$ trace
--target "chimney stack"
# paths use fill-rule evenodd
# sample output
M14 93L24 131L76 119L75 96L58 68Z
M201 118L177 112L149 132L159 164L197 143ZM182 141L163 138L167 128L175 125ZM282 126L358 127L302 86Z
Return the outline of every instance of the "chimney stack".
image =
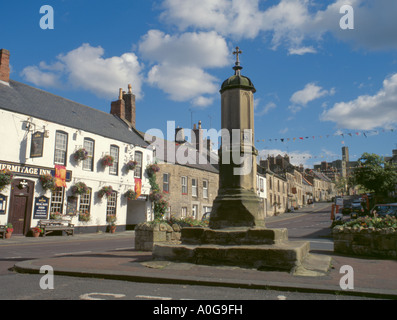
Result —
M9 65L9 61L10 53L9 51L5 49L1 49L0 52L0 81L6 82L9 83L10 70Z
M123 94L123 98L125 103L125 120L129 122L135 129L136 125L136 111L135 96L132 92L132 87L130 83L128 86L128 93Z
M118 100L111 102L111 109L110 113L119 117L120 119L125 120L125 103L123 99L123 91L121 87L119 90L119 96Z
M200 153L204 152L203 147L204 147L203 132L201 125L201 121L199 121L198 124L198 128L196 128L196 124L194 124L193 132L194 134L194 141L192 141L196 146L196 150Z
M185 138L184 129L179 127L178 125L178 128L175 129L175 142L181 144L182 144L186 142Z
M135 96L132 92L132 87L130 83L128 86L128 94L120 88L118 100L111 102L111 109L110 113L117 116L121 119L125 121L130 125L135 128L136 126L136 113Z

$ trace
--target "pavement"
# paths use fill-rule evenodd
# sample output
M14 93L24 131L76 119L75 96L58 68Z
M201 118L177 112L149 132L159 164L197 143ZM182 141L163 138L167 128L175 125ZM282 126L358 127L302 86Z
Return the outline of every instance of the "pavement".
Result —
M81 239L118 238L122 237L131 238L131 249L118 250L98 253L74 254L19 262L15 264L14 270L23 273L40 273L40 268L45 265L50 265L54 270L54 275L64 275L78 277L88 277L139 282L214 286L306 292L350 295L388 299L397 299L397 261L364 257L355 257L336 254L332 251L314 252L318 255L324 254L332 258L331 267L327 273L316 275L294 275L288 272L270 271L261 271L236 267L200 265L165 261L154 261L150 252L137 251L133 249L134 231L126 231L113 234L104 233L98 234L77 234L72 237L52 237L38 238L16 237L5 240L0 239L0 246L5 244L32 243L60 241L81 241ZM269 218L269 221L278 221L302 215L312 214L322 208L317 206L303 210L306 212L287 213L279 216ZM354 288L342 289L340 283L344 284L347 274L341 266L352 266L352 276L350 283Z

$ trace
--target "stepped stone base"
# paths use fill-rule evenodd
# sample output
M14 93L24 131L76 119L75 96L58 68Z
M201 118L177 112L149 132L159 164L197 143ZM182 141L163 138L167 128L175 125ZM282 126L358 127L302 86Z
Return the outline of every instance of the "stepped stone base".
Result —
M215 230L207 228L182 228L182 244L155 244L153 251L153 257L157 260L165 260L210 265L214 265L235 266L249 268L255 268L261 270L272 270L292 272L296 270L304 271L305 265L304 260L310 257L312 261L313 255L309 255L310 243L306 241L288 241L287 229L245 228Z

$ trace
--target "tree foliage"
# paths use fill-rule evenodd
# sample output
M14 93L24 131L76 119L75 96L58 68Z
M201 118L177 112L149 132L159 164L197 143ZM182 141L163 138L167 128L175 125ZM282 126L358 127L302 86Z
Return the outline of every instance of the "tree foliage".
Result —
M358 159L359 165L355 170L353 175L355 183L362 186L366 189L374 192L379 195L387 195L389 192L394 191L397 183L397 170L396 166L391 163L386 162L383 157L372 153L365 153Z

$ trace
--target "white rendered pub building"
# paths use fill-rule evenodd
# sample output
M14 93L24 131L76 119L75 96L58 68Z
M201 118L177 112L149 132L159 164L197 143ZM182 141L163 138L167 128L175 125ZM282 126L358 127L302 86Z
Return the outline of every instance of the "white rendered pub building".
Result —
M118 230L132 229L134 225L153 219L152 204L149 199L150 185L144 168L153 161L153 152L135 128L135 98L130 85L127 92L120 91L118 100L112 102L110 113L103 112L13 80L9 80L9 50L0 49L0 162L0 184L0 226L12 222L15 234L28 235L31 228L36 226L39 220L59 216L70 219L75 226L75 233L105 231L111 218L115 217ZM12 180L4 185L5 174L12 175ZM51 183L55 182L55 187L47 189L47 180ZM126 191L133 191L133 197L125 197Z

